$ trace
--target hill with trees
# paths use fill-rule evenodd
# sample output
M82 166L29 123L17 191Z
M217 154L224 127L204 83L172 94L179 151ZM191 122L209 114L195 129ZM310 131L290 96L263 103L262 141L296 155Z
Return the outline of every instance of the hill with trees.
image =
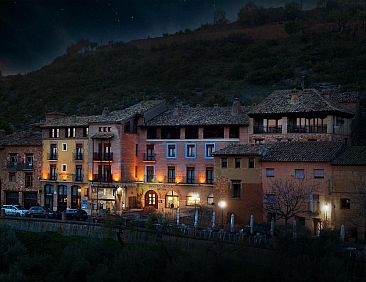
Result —
M214 24L205 24L196 30L184 30L171 35L166 34L158 38L150 38L126 42L111 42L101 46L88 40L82 40L69 47L64 55L55 59L53 63L33 72L23 75L0 77L0 127L9 131L26 127L42 118L45 112L54 110L76 115L100 113L104 107L115 109L127 106L145 98L164 98L173 104L179 102L210 105L216 103L225 104L230 103L233 97L240 97L243 104L251 104L259 101L274 89L296 87L303 79L307 87L319 82L332 82L346 90L364 91L366 87L365 75L366 71L366 6L328 1L321 1L316 9L303 11L297 4L290 4L285 7L275 8L263 8L251 3L245 5L238 13L238 21L229 24L223 12L216 13Z

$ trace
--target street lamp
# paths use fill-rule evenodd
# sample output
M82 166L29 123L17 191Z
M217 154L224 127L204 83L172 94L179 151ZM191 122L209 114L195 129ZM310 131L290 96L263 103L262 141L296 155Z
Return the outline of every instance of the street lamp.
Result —
M223 229L224 226L224 212L223 214L224 209L226 206L226 202L224 200L220 200L218 203L218 205L221 209L222 214L221 223Z
M197 227L198 223L197 205L197 200L199 200L199 194L197 193L192 193L192 199L193 199L195 204L194 215L194 226Z
M328 219L328 212L330 211L330 207L329 203L325 203L327 204L324 204L323 209L324 209L325 217L325 221L329 220Z

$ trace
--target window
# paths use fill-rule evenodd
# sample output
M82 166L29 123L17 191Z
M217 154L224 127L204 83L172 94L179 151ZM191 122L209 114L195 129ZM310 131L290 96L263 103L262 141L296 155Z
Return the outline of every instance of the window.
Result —
M83 128L83 137L88 137L89 131L89 129L87 128Z
M146 166L146 170L145 181L148 182L154 182L155 180L155 167L153 166Z
M343 209L350 209L351 202L350 199L346 198L341 198L340 203L340 208Z
M54 128L50 129L50 133L49 136L51 138L58 138L59 136L59 128Z
M52 180L57 180L57 177L56 164L50 164L50 172L49 179Z
M266 168L266 177L274 177L275 175L275 173L274 168Z
M136 179L138 176L138 166L135 166L135 170L134 175Z
M10 158L9 162L12 164L16 164L18 161L18 154L14 153L11 153L9 156L9 160Z
M241 166L241 159L239 158L235 158L235 168L240 168Z
M239 127L235 126L236 127L230 127L229 130L229 138L239 138Z
M232 180L232 197L235 198L240 198L241 190L241 181L236 180Z
M205 146L205 158L211 158L209 159L213 158L213 154L215 151L215 143L206 143Z
M264 144L264 139L255 139L255 144Z
M155 160L154 145L155 144L147 144L146 147L146 151L145 160L148 161L153 161Z
M319 212L320 200L319 194L314 193L310 193L310 200L309 207L311 212L315 213Z
M195 168L193 167L187 167L187 183L189 184L193 184L195 181Z
M194 206L200 203L200 199L198 194L196 193L191 192L187 194L186 199L186 206Z
M147 139L157 139L157 129L155 128L147 128Z
M83 175L82 166L80 165L76 165L76 172L75 181L82 181L83 179Z
M34 155L30 153L28 154L26 154L25 157L26 163L28 166L32 166L33 164L34 159Z
M313 170L314 178L320 178L320 179L324 178L324 169L315 169Z
M294 172L294 177L297 179L303 179L305 178L304 169L295 169Z
M255 159L253 158L249 158L248 161L248 168L255 168Z
M67 165L66 164L62 164L62 172L67 172Z
M176 144L174 144L168 143L167 146L167 158L176 158Z
M161 130L161 138L164 139L180 139L180 128L178 127L163 127Z
M212 167L207 167L206 170L206 183L209 184L213 184L214 178L214 171Z
M196 144L188 143L190 144L186 144L186 158L195 158L196 156Z
M65 137L67 138L71 138L76 136L76 128L67 128L65 131Z
M208 195L207 200L207 204L209 205L213 205L214 203L214 198L213 194L209 194L211 195Z
M199 131L198 127L186 127L185 130L185 139L198 139L198 129Z
M67 151L67 143L63 143L62 146L62 151Z
M212 126L208 127L205 127L204 130L204 134L203 138L207 139L212 138L224 138L224 127L222 126Z
M169 167L168 168L168 183L175 183L176 179L176 172L175 167L171 166Z
M9 175L9 182L15 182L16 180L16 173L14 172L10 172Z
M167 193L165 197L165 207L168 208L178 208L179 206L179 197L176 191L171 191Z
M33 186L33 174L31 173L25 173L25 187L28 188Z
M221 167L223 168L227 168L228 167L228 163L226 158L222 158L221 161Z
M138 144L135 144L135 156L138 157Z

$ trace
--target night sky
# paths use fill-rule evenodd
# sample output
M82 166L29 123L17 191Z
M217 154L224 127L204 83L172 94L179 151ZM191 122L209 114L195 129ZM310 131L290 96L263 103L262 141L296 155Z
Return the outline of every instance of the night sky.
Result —
M111 40L127 41L133 39L159 36L163 33L171 33L188 28L193 29L199 27L202 23L213 22L214 8L224 10L229 20L235 20L240 7L245 4L247 0L122 0L118 1L108 0L18 0L14 1L0 0L0 69L3 75L27 72L38 68L49 63L56 57L64 53L67 46L83 38L92 40L101 43ZM262 0L257 3L277 6L290 1L282 0Z

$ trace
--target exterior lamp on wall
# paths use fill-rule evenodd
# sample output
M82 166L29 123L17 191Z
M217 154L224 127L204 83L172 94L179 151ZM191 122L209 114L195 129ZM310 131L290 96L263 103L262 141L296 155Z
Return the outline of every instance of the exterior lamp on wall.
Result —
M323 206L324 216L325 214L325 219L327 222L328 218L328 214L330 213L331 208L329 203L325 203Z

